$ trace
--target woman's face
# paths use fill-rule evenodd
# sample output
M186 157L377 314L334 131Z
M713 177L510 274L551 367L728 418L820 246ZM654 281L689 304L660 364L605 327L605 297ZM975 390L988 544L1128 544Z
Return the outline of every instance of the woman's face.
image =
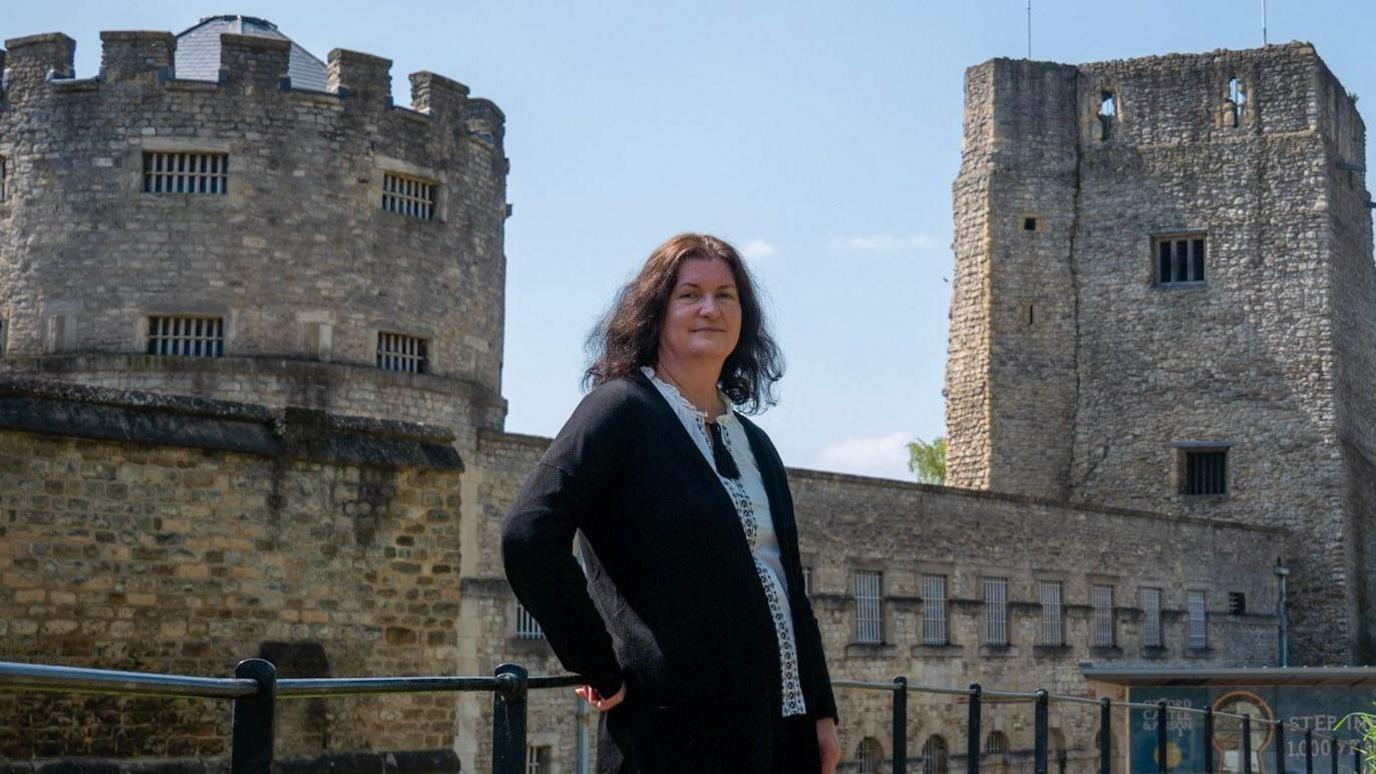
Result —
M678 362L706 359L717 361L718 368L731 353L739 341L742 314L737 287L730 266L721 258L690 259L682 263L669 298L660 337L660 358L667 356Z

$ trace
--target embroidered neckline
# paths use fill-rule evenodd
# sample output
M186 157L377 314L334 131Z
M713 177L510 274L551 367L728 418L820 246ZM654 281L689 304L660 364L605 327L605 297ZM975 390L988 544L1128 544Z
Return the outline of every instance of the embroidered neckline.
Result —
M705 423L708 418L707 412L700 410L680 392L676 386L658 377L654 369L649 366L642 366L640 370L663 392L673 396L680 406ZM720 423L724 420L734 420L734 414L731 403L719 389L718 394L726 408L725 412L716 418L716 422Z

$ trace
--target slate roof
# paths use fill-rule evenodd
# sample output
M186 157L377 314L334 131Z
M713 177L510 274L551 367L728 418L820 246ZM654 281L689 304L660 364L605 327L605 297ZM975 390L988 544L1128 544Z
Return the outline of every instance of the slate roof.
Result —
M288 66L288 74L294 88L326 91L326 64L279 31L272 23L260 18L229 14L205 17L200 22L176 36L177 44L175 55L175 77L182 79L217 81L220 65L220 35L226 33L253 35L286 40L291 43Z

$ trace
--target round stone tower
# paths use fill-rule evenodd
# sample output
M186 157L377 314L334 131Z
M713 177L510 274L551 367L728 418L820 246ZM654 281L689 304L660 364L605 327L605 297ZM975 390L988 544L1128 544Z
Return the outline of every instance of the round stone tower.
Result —
M73 78L73 40L59 33L7 40L0 61L6 72L0 123L0 370L99 385L245 401L446 425L464 438L480 427L500 428L506 410L500 392L503 323L505 184L502 114L492 102L469 98L466 86L429 72L411 74L412 107L392 105L389 60L337 48L321 63L261 19L210 17L180 35L143 31L102 33L102 69L95 78Z

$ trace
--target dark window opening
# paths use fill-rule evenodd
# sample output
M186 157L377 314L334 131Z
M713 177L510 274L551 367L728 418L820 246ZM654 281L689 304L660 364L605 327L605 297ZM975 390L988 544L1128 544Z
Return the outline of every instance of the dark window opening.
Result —
M1100 96L1101 102L1097 113L1101 129L1100 140L1109 140L1112 134L1112 125L1116 117L1116 98L1113 92L1103 91Z
M1038 225L1036 217L1025 217L1023 223L1023 229L1026 231L1036 231Z
M1214 450L1210 451L1187 451L1184 455L1184 473L1181 493L1187 495L1221 495L1227 493L1226 468L1226 450Z
M1027 308L1027 314L1026 321L1028 326L1031 326L1035 324L1035 304L1029 304Z
M1230 615L1242 615L1246 613L1246 600L1244 592L1228 592L1228 610Z
M1156 254L1157 258L1156 279L1158 284L1196 283L1205 281L1205 267L1207 251L1205 235L1200 234L1165 237L1156 239Z

